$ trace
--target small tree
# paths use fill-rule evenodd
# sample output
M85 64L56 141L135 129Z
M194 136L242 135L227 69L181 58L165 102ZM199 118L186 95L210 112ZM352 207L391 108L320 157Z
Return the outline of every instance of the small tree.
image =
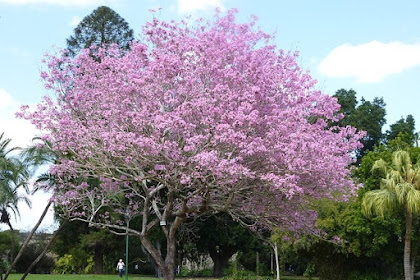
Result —
M336 100L313 89L315 81L298 67L295 54L285 53L269 43L272 37L254 27L255 22L239 24L235 22L235 11L231 11L225 16L216 15L215 21L206 23L200 21L193 27L184 23L167 23L155 19L144 27L144 43L133 42L128 53L117 47L94 51L85 50L74 59L66 55L47 58L51 73L42 72L48 87L55 90L58 95L56 101L47 96L35 112L23 111L21 116L29 119L46 132L43 138L52 142L54 152L60 157L50 170L58 180L54 199L69 217L97 226L110 228L117 234L138 236L166 279L174 279L177 229L188 217L201 215L207 212L228 212L234 219L244 222L255 221L266 226L274 225L294 231L312 231L316 215L310 206L310 199L324 197L346 198L355 190L347 167L353 161L349 153L360 147L359 136L352 127L327 126L330 121L337 121L335 114L339 107ZM150 241L150 231L158 227L165 234L166 242L165 256ZM128 222L136 217L141 219L141 227L128 227ZM100 184L92 186L88 184L89 178L99 178Z

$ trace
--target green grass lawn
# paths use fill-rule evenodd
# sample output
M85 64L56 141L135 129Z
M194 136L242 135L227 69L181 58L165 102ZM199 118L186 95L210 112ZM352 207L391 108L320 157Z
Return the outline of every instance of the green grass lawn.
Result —
M117 274L113 275L102 275L80 274L67 274L63 275L43 274L31 274L26 277L27 280L118 280L120 279ZM129 275L129 280L154 280L159 279L154 277L146 276ZM280 280L305 280L309 278L304 277L292 276L282 276ZM8 280L20 280L23 274L11 274L8 278ZM194 279L193 278L185 277L177 278L177 279L184 280ZM265 280L267 278L261 277L261 280ZM207 278L195 278L203 280ZM125 276L121 279L125 280Z

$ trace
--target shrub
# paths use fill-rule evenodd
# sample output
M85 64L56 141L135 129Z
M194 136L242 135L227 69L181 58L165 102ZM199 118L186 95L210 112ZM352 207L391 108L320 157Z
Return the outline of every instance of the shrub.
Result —
M69 254L65 254L64 256L59 258L56 263L56 266L54 270L54 273L59 274L70 274L75 272L75 268L73 262L73 256Z

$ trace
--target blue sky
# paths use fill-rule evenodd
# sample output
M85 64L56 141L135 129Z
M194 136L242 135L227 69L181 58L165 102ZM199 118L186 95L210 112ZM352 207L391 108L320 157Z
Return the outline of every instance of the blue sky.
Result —
M318 80L317 88L332 96L339 88L354 89L359 96L371 101L375 97L383 97L386 104L387 116L387 126L411 113L417 122L417 131L420 130L420 112L418 108L420 97L420 19L418 15L420 8L420 1L362 0L347 1L327 0L296 0L292 1L274 0L85 0L0 0L0 132L4 131L15 146L25 146L36 132L27 122L13 118L21 104L37 104L45 92L39 76L43 54L53 50L53 46L65 47L65 42L79 22L99 6L106 5L114 10L128 22L138 39L143 24L153 18L148 9L159 7L163 9L157 14L160 19L181 19L188 15L206 17L211 17L215 8L219 7L223 10L239 8L239 21L247 21L252 14L259 18L259 24L264 31L276 34L276 43L279 48L300 52L299 62L303 69L309 69L313 78ZM17 228L30 229L46 203L49 194L40 194L33 198L33 209L21 206L21 219L16 222ZM46 230L51 227L53 213L49 213L48 219L43 226Z

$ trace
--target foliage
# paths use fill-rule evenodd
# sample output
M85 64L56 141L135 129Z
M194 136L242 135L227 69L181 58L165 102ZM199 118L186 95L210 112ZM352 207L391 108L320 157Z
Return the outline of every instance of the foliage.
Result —
M59 181L55 190L55 200L70 217L123 233L126 229L125 218L142 217L142 228L129 228L130 234L138 236L167 279L173 279L176 231L188 216L200 215L206 212L226 211L238 220L255 221L266 226L274 225L294 231L312 232L316 216L309 203L312 198L329 197L344 199L351 195L355 187L350 179L348 165L352 162L349 152L360 147L361 134L357 134L354 128L329 126L327 122L338 121L335 112L339 109L336 100L313 89L315 81L296 64L296 54L286 53L269 44L271 36L255 28L255 20L241 24L235 23L235 11L229 11L226 16L217 15L212 22L198 22L192 27L179 23L167 23L155 19L144 27L144 43L134 42L127 53L114 46L106 49L85 50L74 59L66 55L47 58L50 73L42 72L47 87L55 90L59 97L55 100L47 96L33 113L24 108L20 116L29 119L47 133L42 137L52 142L54 151L60 158L50 169ZM149 239L150 230L158 225L165 235L167 252L166 261ZM93 186L74 178L100 178L100 186Z
M35 242L37 243L32 243L27 246L19 260L15 266L17 273L24 273L31 264L41 253L45 246L45 242ZM31 273L42 273L47 274L52 272L54 268L55 264L54 259L50 256L44 255L42 258L32 270Z
M341 106L339 113L341 113L345 116L338 122L342 126L350 125L358 129L367 132L362 141L363 147L358 150L357 156L359 161L368 151L372 151L375 145L377 145L383 139L382 128L386 122L385 117L386 113L385 104L382 98L375 97L373 101L367 101L363 98L360 99L361 104L359 105L357 100L356 93L353 89L348 90L340 89L333 96L337 98L338 102Z
M53 272L60 274L79 273L83 273L88 265L89 256L82 248L78 247L74 247L70 252L70 254L64 254L64 256L59 257L56 262L56 266Z
M75 272L75 268L73 262L73 256L69 254L65 254L64 256L58 258L56 262L56 266L54 270L54 273L59 274L71 274Z
M394 216L402 212L404 215L405 225L404 248L404 274L406 280L410 280L414 279L414 263L415 259L411 241L413 232L413 221L420 213L420 162L417 164L413 164L410 155L409 151L398 150L393 153L392 158L392 163L388 164L385 160L380 159L375 162L372 168L372 172L377 172L383 176L380 182L380 189L370 191L365 194L362 203L362 211L366 216L371 217L375 215L382 219L387 215Z
M89 256L87 260L87 264L84 270L84 273L89 274L89 273L93 273L94 271L95 261L94 263L93 256Z
M251 231L232 219L227 213L219 213L217 214L210 214L197 218L193 218L183 224L179 231L179 249L183 251L183 256L193 261L199 255L210 255L214 264L213 277L219 277L223 276L223 272L230 258L239 250L243 250L250 247L250 245L256 237L254 237ZM210 228L214 230L209 231Z
M11 240L12 242L11 231L9 230L5 231L0 232L0 258L5 260L9 259L5 256L7 256L11 249ZM15 242L15 250L19 249L18 248L18 244L19 243Z
M133 30L129 28L128 23L123 18L110 8L105 6L100 6L82 20L74 30L74 35L67 39L67 43L69 54L73 57L80 53L82 49L86 49L94 45L99 46L117 44L119 48L128 50L130 43L133 39Z
M31 274L26 278L29 280L114 280L118 278L118 276L110 274L111 275L102 275L90 274L92 275L84 274L63 274L59 275L55 274ZM129 280L156 280L156 277L149 277L134 275L129 274ZM13 280L20 280L23 274L11 274L8 279Z
M387 141L389 141L398 137L402 138L403 141L410 144L412 146L414 145L416 140L418 140L418 135L415 131L415 121L412 115L407 115L406 119L402 118L395 123L390 125L390 129L386 131L386 137Z
M313 263L309 263L306 268L304 274L302 275L306 277L310 280L314 278L313 277L317 274L316 273L315 265Z
M29 192L29 185L30 171L24 160L21 160L15 153L20 149L16 147L10 147L11 139L4 139L4 133L0 133L0 223L8 224L11 234L11 249L9 257L11 263L15 256L15 233L11 221L10 213L13 213L16 219L20 215L18 207L18 202L25 202L30 207L31 203L25 194L20 193L20 189L27 193Z

